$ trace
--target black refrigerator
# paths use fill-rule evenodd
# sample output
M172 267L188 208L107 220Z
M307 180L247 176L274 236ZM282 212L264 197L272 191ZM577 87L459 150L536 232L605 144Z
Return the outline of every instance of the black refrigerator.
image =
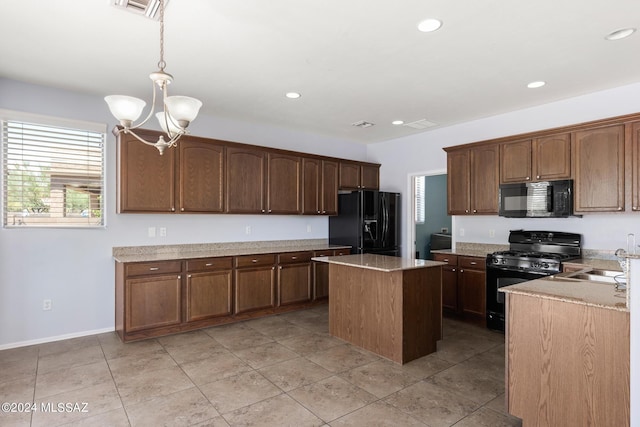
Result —
M329 217L329 244L351 245L351 254L372 253L394 256L401 256L399 238L400 194L373 190L360 190L349 193L339 194L338 201L338 215Z

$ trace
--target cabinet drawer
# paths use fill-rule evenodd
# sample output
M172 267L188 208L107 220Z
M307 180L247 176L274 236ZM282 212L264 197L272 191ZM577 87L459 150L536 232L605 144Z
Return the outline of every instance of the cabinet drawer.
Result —
M351 254L351 250L347 248L345 249L339 249L335 250L333 255L336 256L350 255Z
M273 254L265 254L263 255L253 255L241 256L235 257L235 267L238 268L250 267L259 266L274 265L277 257Z
M181 273L182 261L161 261L159 262L131 263L127 263L125 269L125 273L127 277L133 276L150 275L170 273Z
M283 253L278 255L278 263L281 264L302 263L306 262L310 262L312 256L312 252L308 251L304 252Z
M467 268L479 270L485 270L486 266L486 258L476 257L470 257L460 256L458 260L458 266L461 268Z
M323 250L319 251L315 251L314 253L314 257L318 257L333 256L334 254L334 250Z
M457 266L458 262L458 256L456 255L448 254L444 254L435 253L433 256L434 261L446 262L447 264L448 265L453 266Z
M232 258L230 257L225 257L221 258L208 258L188 260L187 263L187 271L202 271L232 269L233 265Z

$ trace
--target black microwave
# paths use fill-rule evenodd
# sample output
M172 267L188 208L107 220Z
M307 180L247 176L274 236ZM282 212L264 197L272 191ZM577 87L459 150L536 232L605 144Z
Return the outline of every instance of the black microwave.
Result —
M505 217L526 217L537 218L560 217L568 217L573 215L573 180L559 180L557 181L531 182L508 184L501 184L499 188L499 215Z

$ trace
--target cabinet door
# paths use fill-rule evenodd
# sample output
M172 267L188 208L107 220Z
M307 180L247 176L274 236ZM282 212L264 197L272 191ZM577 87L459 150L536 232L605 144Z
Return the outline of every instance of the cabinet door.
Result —
M360 183L361 179L360 175L361 171L360 165L358 163L348 162L339 162L339 188L347 190L356 190L360 188Z
M150 276L125 280L126 303L125 331L130 332L164 326L176 325L181 323L181 275L168 275Z
M574 166L574 211L578 213L583 212L624 211L624 182L625 136L624 125L611 126L575 132L573 156Z
M442 306L444 312L454 314L458 313L458 293L457 286L458 280L456 267L446 266L442 266Z
M303 158L302 163L302 214L321 214L320 204L321 206L321 191L322 161L319 159L307 158Z
M226 152L226 200L227 212L232 213L263 213L265 210L264 195L265 179L265 152L258 150L233 147L227 147Z
M130 135L120 134L118 143L119 151L119 184L118 213L133 212L148 212L165 213L175 211L175 149L167 149L162 156L155 147L144 144ZM140 131L140 136L151 141L156 141L159 133Z
M305 263L280 265L278 269L278 295L279 305L284 305L288 304L306 302L311 300L311 262Z
M186 316L186 321L194 321L223 316L231 315L232 311L232 270L220 271L191 273L187 275L186 290L187 295Z
M191 138L182 138L179 143L179 188L180 212L210 212L219 213L224 212L224 157L225 147L211 143Z
M248 268L235 270L235 314L261 309L271 308L275 306L274 296L275 286L275 267L263 267L254 269Z
M313 296L314 300L322 299L328 297L329 291L328 281L329 271L329 263L313 261L313 275L314 287ZM324 251L317 251L314 253L314 257L334 256L334 250L326 250Z
M533 179L539 181L565 179L571 178L571 136L569 132L564 134L554 135L535 139L533 145Z
M471 208L473 214L498 214L498 208L499 170L499 150L497 145L491 145L474 148L470 150L471 158L470 182Z
M460 311L465 318L482 323L486 321L485 317L486 313L485 309L486 303L486 275L484 271L459 267L458 284L458 288L460 292Z
M338 211L338 178L339 174L338 163L333 161L322 161L322 183L320 192L321 206L321 213L327 215L337 215Z
M464 215L470 213L470 196L469 192L470 188L469 173L470 164L469 157L469 149L448 152L447 157L447 210L449 215Z
M500 145L500 182L504 183L521 182L525 182L531 180L532 174L532 144L531 140L526 140L517 142L508 142Z
M301 158L296 156L285 155L277 153L269 153L267 171L268 171L267 184L267 212L281 214L297 214L301 212Z
M366 189L379 190L379 167L372 165L361 165L361 188Z
M640 210L640 122L632 123L632 196L632 210L636 211Z

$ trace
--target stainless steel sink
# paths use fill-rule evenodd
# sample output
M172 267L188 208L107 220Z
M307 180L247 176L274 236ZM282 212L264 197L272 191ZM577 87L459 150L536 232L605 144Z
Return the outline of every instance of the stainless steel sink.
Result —
M562 277L576 279L586 280L613 284L620 283L625 283L626 279L624 275L621 271L610 270L590 269L585 269L574 272L563 274L562 273Z

